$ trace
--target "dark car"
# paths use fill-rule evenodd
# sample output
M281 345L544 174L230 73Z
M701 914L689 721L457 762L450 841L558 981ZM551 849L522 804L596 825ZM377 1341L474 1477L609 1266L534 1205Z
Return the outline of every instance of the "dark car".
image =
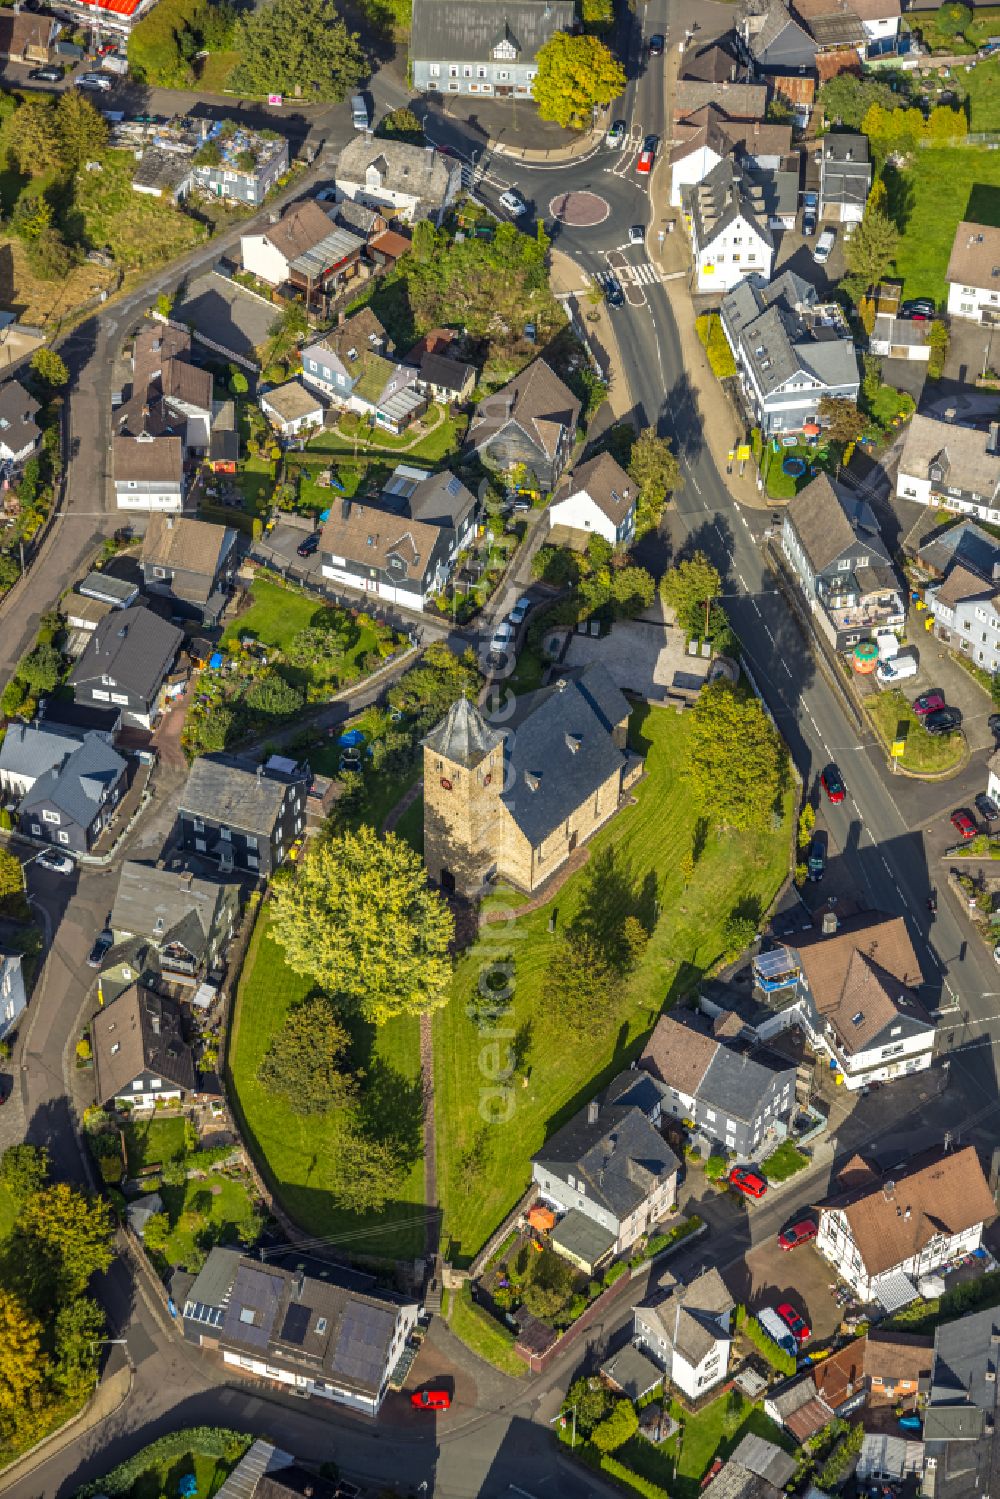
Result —
M901 304L900 313L903 317L914 318L918 317L926 319L934 317L936 310L936 305L932 299L926 298L907 299Z
M0 1105L6 1104L13 1091L13 1077L7 1074L0 1074Z
M995 737L1000 738L1000 712L989 715L987 722L988 728Z
M663 55L665 46L665 38L664 34L656 33L650 36L648 45L650 56L656 56Z
M834 764L829 764L821 775L821 785L831 803L836 804L844 802L846 794L846 788L838 767Z
M296 550L299 557L306 558L312 556L318 549L320 542L320 532L313 532L306 537L298 546Z
M935 691L931 691L917 697L913 702L912 706L917 716L921 717L946 707L946 703L942 693Z
M946 735L956 732L961 726L961 715L958 710L947 707L928 713L922 720L924 729L933 736Z
M730 1185L746 1196L758 1200L764 1196L768 1189L767 1181L759 1171L752 1167L742 1166L734 1166L729 1173L727 1180Z
M32 69L28 75L29 80L56 83L61 81L63 74L60 68L53 66L42 66Z
M791 1225L778 1235L778 1243L780 1248L785 1251L790 1251L798 1247L802 1244L813 1240L817 1237L818 1229L816 1223L809 1219L803 1219Z
M802 219L802 232L803 236L810 237L816 233L817 225L817 217L815 209L807 209L803 210Z
M827 834L822 831L817 831L813 835L809 848L807 859L807 865L808 877L811 882L818 882L822 880L826 871L827 851Z
M951 814L950 820L953 826L963 839L967 841L975 837L977 833L977 827L968 809L958 809Z
M105 956L113 944L113 933L108 927L100 932L93 945L87 960L89 966L93 968L100 968Z
M621 308L625 302L623 289L618 279L609 274L604 280L605 297L609 306L613 308Z
M1000 808L990 795L986 793L979 793L975 798L975 805L980 814L988 823L1000 818Z
M648 152L654 155L659 145L659 137L652 133L645 136L643 144L643 151Z

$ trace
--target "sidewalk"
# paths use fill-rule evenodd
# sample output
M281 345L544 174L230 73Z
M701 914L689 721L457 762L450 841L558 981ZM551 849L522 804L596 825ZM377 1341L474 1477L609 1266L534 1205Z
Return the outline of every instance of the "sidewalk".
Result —
M128 1399L132 1389L133 1373L130 1364L123 1364L113 1373L105 1375L87 1405L60 1428L8 1467L0 1471L0 1488L6 1489L30 1477L33 1472L72 1444L80 1443L87 1433L93 1431L118 1412ZM116 1362L120 1350L114 1349L111 1359Z
M550 286L557 299L569 299L575 304L571 309L585 330L587 337L608 382L608 402L615 421L627 419L633 407L633 399L623 367L611 316L606 301L592 308L587 300L587 292L590 284L586 275L566 253L553 248L550 252Z

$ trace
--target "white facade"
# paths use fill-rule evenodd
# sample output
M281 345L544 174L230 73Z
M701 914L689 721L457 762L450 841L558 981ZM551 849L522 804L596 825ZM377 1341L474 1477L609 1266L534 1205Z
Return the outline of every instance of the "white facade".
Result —
M756 226L740 214L702 248L693 238L694 291L703 292L727 292L749 275L759 274L769 281L772 273L773 249L761 235Z
M633 503L621 526L617 527L612 520L584 488L549 506L550 528L560 525L579 531L584 534L600 536L613 546L624 544L633 538L635 526L635 507Z
M183 506L183 499L180 487L169 483L161 486L144 486L141 490L132 488L124 481L115 480L116 505L119 510L132 511L154 511L180 513Z
M347 569L346 562L340 567L335 560L331 563L324 562L321 568L322 576L369 597L381 599L414 612L423 612L433 595L443 584L444 579L435 579L426 592L394 586L383 579L367 579Z
M816 1246L819 1252L834 1268L837 1274L865 1301L877 1300L879 1283L901 1272L916 1283L920 1277L930 1273L957 1256L969 1253L981 1244L983 1224L979 1223L955 1235L940 1234L919 1253L874 1276L869 1274L852 1234L846 1215L842 1209L824 1209L820 1211Z
M244 269L270 285L280 286L288 279L290 263L286 255L273 244L265 233L241 236L241 260Z
M420 202L418 195L391 189L384 184L380 172L369 166L364 183L337 178L336 182L337 200L357 202L374 209L389 210L397 217L407 222L412 221Z
M936 484L930 478L906 473L901 466L897 478L896 491L897 497L937 508L947 509L955 513L970 515L993 524L1000 525L1000 506L984 503L985 496L977 496L976 500L958 498L958 492L951 494L940 484Z
M324 409L318 401L313 410L290 418L282 416L280 412L270 404L266 396L261 396L259 404L261 409L275 428L284 436L294 435L306 429L322 427Z
M719 162L722 158L713 148L706 144L697 148L673 164L671 177L670 204L675 207L680 206L682 188L699 184Z
M574 1208L616 1236L615 1253L620 1255L671 1209L676 1199L676 1172L671 1172L630 1215L622 1219L587 1195L585 1183L572 1177L566 1180L555 1177L550 1168L536 1161L533 1165L533 1178L539 1187L541 1197L562 1215Z
M1000 319L1000 291L984 287L967 286L952 281L949 285L947 310L951 316L966 320L982 323L987 315L990 319ZM984 250L984 268L988 252Z
M888 39L894 39L898 36L900 21L899 14L891 14L879 19L861 19L867 47L874 43L881 43Z
M896 1041L892 1039L892 1027L888 1043L867 1049L848 1056L833 1037L827 1038L827 1050L838 1063L844 1078L844 1086L853 1092L873 1082L887 1081L927 1069L932 1065L935 1041L935 1030L929 1025L925 1032Z
M153 1085L163 1081L158 1079L147 1080L137 1079L132 1088L123 1090L115 1096L115 1104L124 1103L135 1109L148 1108L153 1110L158 1102L169 1102L180 1101L184 1095L181 1089L169 1083L166 1087Z
M26 1000L21 955L17 953L0 952L0 1039L16 1027L18 1021L26 1006Z

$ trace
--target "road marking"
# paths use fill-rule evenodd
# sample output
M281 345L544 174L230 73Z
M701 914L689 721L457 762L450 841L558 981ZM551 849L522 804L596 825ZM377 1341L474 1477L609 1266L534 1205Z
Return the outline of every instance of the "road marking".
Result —
M745 580L741 574L737 574L738 581L745 592L749 592L748 586L745 581Z

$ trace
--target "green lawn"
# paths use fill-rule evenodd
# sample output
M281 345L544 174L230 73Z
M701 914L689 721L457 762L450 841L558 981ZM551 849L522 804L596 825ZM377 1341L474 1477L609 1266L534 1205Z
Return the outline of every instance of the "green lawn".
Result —
M171 1233L163 1255L169 1265L194 1269L200 1265L208 1244L245 1243L254 1236L257 1225L250 1196L243 1182L213 1171L201 1180L190 1180L177 1187L161 1186L159 1192L171 1222ZM198 1245L202 1234L206 1238Z
M865 699L869 714L887 750L898 737L905 739L905 750L900 762L906 769L914 773L940 774L960 764L965 752L965 743L962 733L937 737L931 735L921 725L908 700L901 690L876 692Z
M794 1443L764 1413L760 1407L753 1406L735 1389L711 1403L695 1415L687 1414L675 1401L671 1414L683 1423L678 1452L678 1436L658 1449L634 1437L618 1456L632 1468L657 1482L664 1483L669 1470L671 1480L668 1485L671 1499L696 1499L702 1478L716 1456L727 1458L746 1435L753 1434L763 1437L788 1451L794 1451ZM676 1460L676 1477L672 1472Z
M6 1187L0 1186L0 1242L7 1238L13 1227L16 1220L16 1211L14 1203Z
M96 172L79 171L74 182L71 217L80 219L83 234L88 244L100 247L109 247L119 265L128 270L148 270L178 257L207 238L204 226L175 206L167 197L158 198L132 190L135 161L132 151L110 150L100 154L101 170Z
M970 131L977 133L1000 132L1000 59L992 57L981 61L967 73L963 71L958 74L959 86L966 96ZM1000 18L994 18L994 34L1000 27Z
M419 756L404 772L396 776L377 773L369 767L364 770L365 796L351 815L343 819L344 825L355 827L365 822L379 830L386 817L423 772ZM317 749L308 751L307 757L314 774L336 777L340 753L338 742L336 738L328 740ZM419 815L422 841L422 801L418 798ZM411 807L405 815L409 818L413 811Z
M130 1499L160 1499L164 1495L176 1493L176 1483L184 1476L193 1472L196 1478L198 1499L211 1499L223 1485L233 1465L223 1460L189 1454L181 1458L174 1457L164 1462L151 1467L140 1474L130 1491Z
M700 829L683 772L689 723L672 712L638 707L632 717L633 742L648 752L646 777L637 788L638 805L624 808L592 842L590 862L561 888L549 904L519 919L485 928L479 942L458 961L448 1006L434 1017L438 1180L444 1208L444 1238L458 1262L467 1262L523 1191L530 1176L529 1158L594 1092L638 1053L662 1008L690 991L722 954L724 925L735 906L754 897L766 909L788 871L790 804L781 830L755 836L718 834ZM547 966L557 937L548 931L552 914L562 930L587 901L600 906L601 919L619 920L624 902L635 909L635 895L611 889L617 883L642 890L639 904L652 918L655 899L661 916L638 968L621 986L618 1005L605 1030L568 1041L563 1028L546 1004ZM506 1101L512 1112L508 1122L485 1127L480 1109L490 1111L490 1047L466 1011L488 965L507 960L514 962L511 1024L528 1057ZM481 1156L478 1189L470 1192L463 1182L462 1159L474 1146ZM588 895L589 886L603 879L605 885ZM487 904L505 904L502 891Z
M185 1154L184 1121L183 1117L171 1118L154 1118L130 1121L125 1128L128 1174L134 1176L143 1169L156 1165L161 1165Z
M397 822L395 830L398 836L406 840L418 853L423 854L424 833L423 826L423 804L422 797L418 797Z
M422 461L438 463L457 450L458 440L455 421L450 416L443 416L433 430L414 443L412 430L398 436L380 429L369 429L363 425L359 430L357 445L353 434L341 432L338 428L324 430L307 444L307 454L312 455L354 455L356 450L359 456L389 454L407 461Z
M766 1176L773 1182L783 1182L805 1168L809 1163L808 1159L794 1144L791 1140L785 1139L774 1152L761 1163Z
M239 52L223 50L211 53L197 62L196 69L200 91L208 93L222 93L226 91L230 75L241 58Z
M890 213L902 230L894 267L895 274L903 279L904 297L929 297L942 307L947 301L946 271L957 224L965 219L1000 227L1000 153L983 148L960 146L938 150L918 150L902 173L888 167L885 172Z
M781 446L776 453L770 440L762 452L760 460L768 495L776 499L790 499L809 484L814 476L809 470L814 466L821 468L823 464L817 460L825 456L826 450L802 444L791 447ZM785 474L782 466L785 458L801 458L806 464L805 472L800 476Z
M275 465L271 460L257 455L248 457L242 465L236 477L236 482L244 497L247 505L254 514L262 514L269 506L274 487Z
M252 585L253 602L248 610L231 621L224 633L220 644L224 647L234 644L244 635L253 635L264 644L285 652L299 631L329 616L329 607L310 597L265 578L257 578ZM283 672L291 681L303 684L311 682L338 686L361 676L361 662L376 646L375 632L369 627L361 623L357 639L346 653L334 662L332 672L324 673L318 663L305 667L287 665Z
M508 1374L519 1378L527 1372L527 1365L514 1351L514 1337L491 1316L473 1303L470 1286L466 1285L453 1298L450 1321L451 1330L476 1354Z
M423 1160L417 1148L399 1200L389 1204L381 1215L361 1218L336 1207L330 1193L342 1119L337 1112L306 1118L294 1114L283 1101L268 1094L256 1077L263 1054L290 1007L312 992L312 983L285 966L283 951L270 935L268 911L259 920L239 988L230 1051L232 1094L244 1138L288 1213L307 1232L324 1236L350 1252L386 1259L419 1255L424 1248ZM377 1030L356 1033L353 1062L365 1068L373 1127L407 1136L412 1146L420 1135L419 1026L417 1019L404 1016Z

